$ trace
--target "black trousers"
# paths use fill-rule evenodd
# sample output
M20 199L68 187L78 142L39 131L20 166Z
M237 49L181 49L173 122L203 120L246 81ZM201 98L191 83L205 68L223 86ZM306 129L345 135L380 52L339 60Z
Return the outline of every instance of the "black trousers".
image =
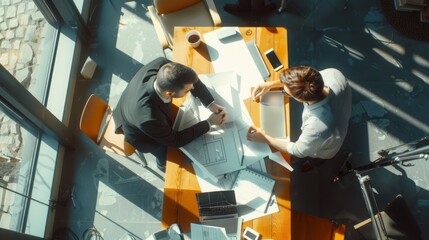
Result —
M322 165L327 161L330 159L324 159L308 157L301 158L295 157L293 157L293 164L301 168L304 163L309 162L312 167L318 167Z
M142 153L150 153L155 156L156 160L158 165L163 166L167 165L166 164L166 159L168 147L163 145L159 145L158 147L152 148L149 150L144 150L138 147L134 146L136 149L138 151Z
M239 0L239 5L243 7L244 8L251 8L253 10L257 11L263 9L265 6L265 0Z

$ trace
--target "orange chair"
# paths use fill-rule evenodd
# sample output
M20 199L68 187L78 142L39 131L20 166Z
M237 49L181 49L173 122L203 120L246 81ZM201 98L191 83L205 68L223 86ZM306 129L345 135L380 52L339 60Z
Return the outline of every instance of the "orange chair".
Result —
M221 20L213 0L153 0L153 5L148 7L149 12L157 35L163 49L169 48L173 51L173 40L174 26L221 26Z
M99 145L102 149L110 151L123 156L130 156L135 152L135 148L125 141L123 134L115 134L115 126L114 119L110 116L112 116L112 110L106 102L96 95L92 94L88 99L83 110L80 121L80 129L92 140ZM147 162L144 160L145 164Z

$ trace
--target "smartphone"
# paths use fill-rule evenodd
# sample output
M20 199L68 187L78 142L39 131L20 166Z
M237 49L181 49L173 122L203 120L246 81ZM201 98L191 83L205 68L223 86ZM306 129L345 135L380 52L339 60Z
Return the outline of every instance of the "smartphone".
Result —
M261 236L259 233L252 229L248 227L247 226L243 234L243 238L246 240L259 240Z
M283 68L283 66L275 52L273 48L272 48L265 52L265 54L266 56L274 70L275 71L277 71Z

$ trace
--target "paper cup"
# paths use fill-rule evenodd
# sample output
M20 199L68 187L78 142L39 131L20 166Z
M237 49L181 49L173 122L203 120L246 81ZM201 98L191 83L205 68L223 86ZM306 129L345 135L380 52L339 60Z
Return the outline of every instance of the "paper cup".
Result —
M201 35L198 31L194 30L192 30L188 32L187 33L185 36L186 40L190 46L192 46L194 48L198 47L200 45L201 41Z

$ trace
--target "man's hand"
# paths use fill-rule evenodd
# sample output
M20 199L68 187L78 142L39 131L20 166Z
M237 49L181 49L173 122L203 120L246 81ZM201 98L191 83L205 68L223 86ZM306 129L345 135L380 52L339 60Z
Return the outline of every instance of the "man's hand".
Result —
M209 109L212 113L217 114L221 114L223 117L222 122L220 124L216 124L216 125L220 125L224 124L227 120L227 114L225 110L225 107L222 106L217 104L218 103L213 102L209 107Z
M209 110L213 113L219 113L226 110L225 109L224 107L219 105L214 102L213 103L209 105Z
M247 140L254 142L259 142L268 143L268 141L265 135L265 131L261 129L254 126L250 127L249 128L246 136L247 138Z
M221 125L225 123L226 121L226 113L223 109L221 112L217 113L212 113L207 120L209 121L210 125Z
M251 95L252 100L255 101L259 102L260 97L269 91L270 91L271 87L268 83L264 82L259 84L255 87L253 89Z

